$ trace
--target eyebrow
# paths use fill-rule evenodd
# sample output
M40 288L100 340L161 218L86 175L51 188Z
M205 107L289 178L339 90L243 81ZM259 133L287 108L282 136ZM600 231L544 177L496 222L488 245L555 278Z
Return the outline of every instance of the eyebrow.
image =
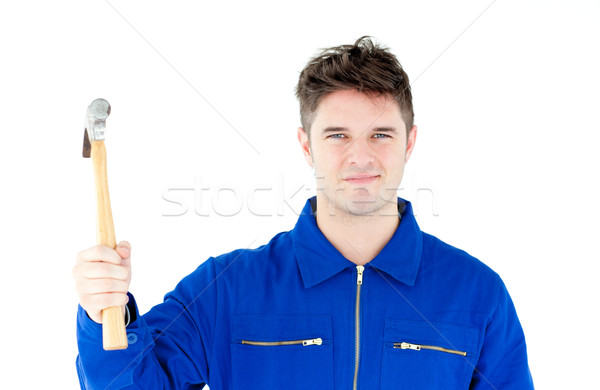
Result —
M323 130L323 134L331 132L339 132L348 131L348 128L342 127L328 127ZM396 133L396 128L392 127L377 127L372 129L373 132L385 132Z

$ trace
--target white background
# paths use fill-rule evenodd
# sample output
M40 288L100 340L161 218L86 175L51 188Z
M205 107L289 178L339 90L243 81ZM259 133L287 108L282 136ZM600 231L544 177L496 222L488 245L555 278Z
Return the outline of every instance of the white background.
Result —
M306 198L314 192L313 174L302 158L296 139L299 116L293 91L300 69L320 48L351 42L366 34L392 49L411 78L419 136L399 195L413 201L421 228L479 258L501 275L513 298L526 335L532 372L537 389L588 388L597 381L599 312L598 197L599 68L598 47L600 7L598 1L393 1L338 1L266 2L110 1L3 2L0 8L0 139L2 258L0 286L3 299L0 388L77 388L75 322L77 299L70 274L77 251L95 244L95 206L91 162L80 157L86 106L96 97L104 97L113 105L107 128L109 178L117 238L132 241L134 277L131 287L144 313L207 257L239 248L264 244L277 232L291 229Z

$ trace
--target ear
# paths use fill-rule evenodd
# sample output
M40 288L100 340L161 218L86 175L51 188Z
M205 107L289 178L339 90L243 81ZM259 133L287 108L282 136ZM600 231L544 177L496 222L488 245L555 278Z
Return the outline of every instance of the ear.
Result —
M411 155L415 145L417 133L417 126L413 125L409 132L408 136L406 153L405 156L405 164L409 159Z
M310 167L313 167L313 163L312 154L310 148L309 138L307 134L303 128L302 127L298 127L297 132L298 141L299 141L303 154L306 160Z

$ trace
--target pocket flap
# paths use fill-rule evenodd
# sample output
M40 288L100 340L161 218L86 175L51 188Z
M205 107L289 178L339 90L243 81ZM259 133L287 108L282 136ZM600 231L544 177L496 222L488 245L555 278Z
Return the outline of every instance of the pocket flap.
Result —
M232 335L233 341L245 340L278 341L298 339L309 339L319 337L330 342L332 338L332 327L330 315L297 315L275 314L247 314L243 315L235 315L232 319Z
M479 330L476 328L455 324L435 322L417 321L394 319L385 319L384 341L387 346L393 346L393 343L405 342L410 343L431 345L449 349L458 350L467 352L468 356L472 357L477 353L479 340Z

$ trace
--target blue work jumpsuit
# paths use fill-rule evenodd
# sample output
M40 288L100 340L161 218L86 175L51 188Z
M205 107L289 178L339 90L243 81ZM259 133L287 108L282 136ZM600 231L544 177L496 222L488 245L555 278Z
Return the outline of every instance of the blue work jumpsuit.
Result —
M129 344L127 350L107 351L102 350L101 326L92 321L80 306L78 314L77 333L79 352L76 363L82 389L201 389L207 383L211 390L237 389L383 389L533 389L523 332L507 289L498 274L467 253L421 231L414 217L411 203L398 197L399 225L393 236L380 253L364 266L358 266L342 256L320 231L315 221L316 197L309 198L293 230L277 234L268 244L255 249L236 250L207 260L166 295L165 301L141 316L131 293L129 307L133 318L127 329Z

